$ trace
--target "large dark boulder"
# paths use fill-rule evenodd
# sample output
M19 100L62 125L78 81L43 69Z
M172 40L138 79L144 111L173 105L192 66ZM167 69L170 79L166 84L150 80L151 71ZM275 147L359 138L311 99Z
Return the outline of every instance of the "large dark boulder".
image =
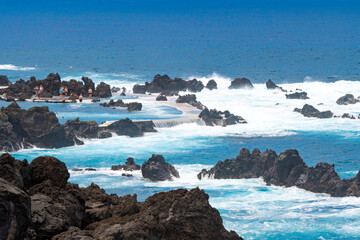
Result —
M6 153L5 153L0 156L0 178L2 178L21 189L25 189L27 186L28 188L31 183L31 178L29 166L26 160L22 161L16 160L10 154Z
M207 87L210 91L211 90L217 89L217 82L216 84L215 80L211 79L212 80L209 80L206 86L206 89Z
M67 169L66 164L54 157L46 156L36 158L31 162L30 167L32 175L32 179L33 185L42 183L46 180L50 180L54 186L63 187L67 184L67 180L68 180L70 176Z
M124 135L132 137L135 137L142 136L145 132L156 131L153 127L153 126L146 125L139 123L135 123L129 119L127 118L115 122L106 127L105 129L115 133L118 135Z
M227 179L256 178L262 177L268 185L272 184L282 186L290 187L294 186L317 193L326 193L336 197L349 196L360 196L360 182L359 180L360 172L356 178L341 180L339 176L334 170L334 166L326 163L318 163L315 168L307 166L299 155L298 151L294 149L290 149L278 155L272 150L267 150L262 153L256 148L250 155L249 149L241 149L240 154L234 159L227 159L224 161L219 161L214 167L209 170L204 169L197 175L200 180L204 178Z
M188 94L186 95L180 96L176 99L176 103L187 103L192 106L196 107L198 109L202 110L206 107L199 101L198 102L195 94Z
M286 90L285 90L281 87L280 87L274 83L270 78L266 83L266 88L269 89L278 89L284 92L286 92Z
M133 88L133 93L140 94L145 94L146 92L146 86L144 85L135 84Z
M131 171L140 170L140 165L136 164L134 160L134 158L129 157L126 162L125 165L113 165L111 168L111 170L118 170Z
M67 121L64 125L65 131L73 134L78 137L83 138L97 138L98 136L99 129L98 124L94 121L80 121L78 117L74 120L67 120Z
M286 94L286 98L289 99L301 99L305 100L310 98L308 97L306 92L294 92L296 93Z
M247 88L251 89L254 88L250 80L246 78L237 78L232 81L230 87L229 85L229 89L242 89Z
M156 101L167 101L167 97L164 95L160 95L162 94L158 95L156 98Z
M112 96L110 85L107 84L103 82L101 82L101 83L97 85L95 91L93 92L93 96L95 97L104 98L108 98Z
M91 81L93 80L87 77L82 77L82 80L84 84L85 89L85 93L88 93L88 90L91 89L94 91L95 91L95 85L93 81Z
M31 223L31 206L30 197L22 190L4 179L0 178L0 210L1 214L0 219L0 239L29 239L27 231Z
M223 126L232 125L240 123L242 124L247 123L241 116L239 116L232 114L228 111L227 110L223 112L222 111L218 111L215 109L210 109L205 108L199 115L199 118L203 120L207 126L216 126L214 125Z
M8 79L7 76L4 75L0 75L0 86L7 86L11 85L11 83Z
M300 113L306 117L324 118L332 118L334 114L330 111L329 110L327 111L320 112L319 110L315 108L311 105L305 104L302 109L295 108L294 111Z
M127 109L129 112L136 111L141 111L142 107L142 104L137 102L131 102L127 104Z
M338 105L342 105L355 104L355 103L360 102L360 100L356 99L352 94L347 94L339 98L336 102Z
M173 177L180 178L179 174L175 168L170 164L165 162L164 156L160 155L153 154L151 158L147 161L142 164L141 169L143 177L146 178L150 179L152 181L162 181L169 180L169 181L173 180Z
M202 82L197 80L198 79L194 79L192 80L186 81L186 86L188 91L193 92L201 92L203 90L204 86Z

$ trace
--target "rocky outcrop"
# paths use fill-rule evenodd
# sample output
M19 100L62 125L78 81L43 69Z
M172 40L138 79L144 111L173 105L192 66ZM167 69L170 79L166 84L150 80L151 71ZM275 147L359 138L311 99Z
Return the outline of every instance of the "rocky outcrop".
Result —
M167 101L167 97L164 95L159 95L156 97L156 101Z
M317 109L311 105L305 104L302 109L296 108L294 110L295 112L299 112L300 113L306 117L324 118L332 118L334 114L330 111L322 111L322 112Z
M155 125L154 125L152 121L136 122L131 121L130 119L126 118L112 123L104 129L117 134L118 135L124 135L128 136L133 137L143 136L145 132L157 132L154 128Z
M360 100L356 99L352 94L347 94L339 98L336 102L338 105L342 105L355 104L355 103L360 102Z
M201 81L199 81L195 79L187 81L184 80L180 78L171 79L168 75L159 75L159 74L154 77L153 81L149 83L147 82L146 81L145 85L140 85L138 84L134 85L133 90L134 93L138 93L145 94L146 92L153 93L160 93L163 95L167 95L166 92L177 92L181 91L200 92L204 87L204 86Z
M162 155L159 155L153 154L151 158L147 161L142 164L141 169L143 177L146 178L150 179L152 181L163 181L167 180L172 181L174 177L178 178L180 177L178 172L171 164L167 163Z
M210 91L211 90L217 89L217 84L214 79L210 79L212 80L209 80L206 86L206 89L207 87Z
M93 95L94 97L103 98L108 98L112 96L112 94L111 90L110 85L103 82L101 82L101 83L97 85L95 91L94 90Z
M136 164L134 160L134 158L129 157L126 162L125 165L113 165L111 168L111 170L118 170L131 171L140 170L140 165Z
M206 108L199 100L198 102L195 94L186 94L188 95L179 96L176 101L176 103L187 103L192 106L197 108L198 109L202 110Z
M266 83L266 88L269 89L276 89L280 90L284 92L288 92L285 90L281 87L280 87L274 83L270 78Z
M319 163L314 167L308 167L299 155L297 150L291 149L284 152L278 155L273 150L267 150L261 153L258 149L254 149L251 154L248 149L243 148L235 159L227 159L224 161L219 161L214 167L209 170L204 169L197 175L200 180L207 177L218 179L228 179L257 178L262 177L268 185L274 185L290 187L294 186L317 193L327 193L334 197L351 196L355 196L360 197L360 171L356 178L341 180L339 176L334 169L334 164L323 163Z
M0 86L7 86L11 85L11 83L8 79L7 76L4 75L0 75Z
M229 89L246 89L246 88L250 89L254 88L250 80L246 78L237 78L232 81L230 87L229 85Z
M304 99L309 99L309 97L308 97L306 92L294 92L296 93L286 94L286 98L289 99L301 99L306 100Z
M205 108L199 115L199 119L200 118L204 121L207 126L213 126L217 125L220 126L224 126L238 124L243 124L248 123L240 116L239 116L232 114L228 111L227 110L223 112L222 111L218 111L215 109L210 109Z
M0 239L37 239L41 240L50 239L154 239L242 239L233 231L228 232L223 226L219 212L210 206L208 199L208 195L198 188L190 190L180 189L156 194L147 199L142 203L137 201L137 195L127 195L120 197L114 194L109 195L97 185L93 183L88 188L79 188L78 185L67 182L68 175L66 165L55 158L47 156L34 161L26 168L31 168L30 178L37 180L23 191L12 183L0 177L0 207L2 211L0 221ZM0 159L12 158L9 154L0 156ZM10 160L0 162L0 168L7 164ZM50 164L51 166L41 166L40 161L45 161L44 165ZM26 178L21 172L20 177ZM54 176L59 172L59 176Z
M126 107L129 112L134 111L141 111L142 107L142 104L140 103L135 102L125 103L121 100L120 99L116 101L112 100L108 101L110 102L101 103L100 106L106 107L110 107L114 108L119 107Z

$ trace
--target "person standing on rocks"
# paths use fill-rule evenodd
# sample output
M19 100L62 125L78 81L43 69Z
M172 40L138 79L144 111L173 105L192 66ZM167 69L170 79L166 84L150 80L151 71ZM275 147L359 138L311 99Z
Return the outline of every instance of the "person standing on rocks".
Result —
M83 100L83 95L81 94L80 93L79 98L80 104Z
M64 92L65 92L65 96L68 96L68 89L69 88L65 87Z
M40 94L43 93L44 89L44 88L41 84L39 90Z
M34 89L35 91L35 92L36 97L39 93L38 90L39 92L39 87L37 86L36 85Z
M59 99L62 100L63 98L63 87L60 87L59 92L59 97L60 95Z
M89 96L89 99L92 99L93 90L90 88L89 88L88 92Z

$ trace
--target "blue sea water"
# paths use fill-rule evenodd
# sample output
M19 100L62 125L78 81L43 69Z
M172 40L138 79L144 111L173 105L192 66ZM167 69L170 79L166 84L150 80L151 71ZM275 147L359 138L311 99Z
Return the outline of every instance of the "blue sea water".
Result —
M338 119L325 120L307 119L291 111L309 102L321 110L331 110L338 114L349 112L355 115L360 114L359 105L339 106L335 104L336 99L347 92L360 96L360 29L360 5L359 1L291 0L260 1L228 0L222 1L124 0L114 1L80 0L52 1L0 0L0 74L6 75L13 81L34 75L41 80L50 72L59 72L64 80L89 76L97 83L104 81L112 85L130 88L133 84L151 80L154 75L159 73L187 79L195 76L204 81L213 78L220 84L219 90L197 94L200 101L209 106L223 110L227 109L244 117L250 124L233 127L203 127L192 124L185 124L172 128L159 128L157 133L149 133L140 138L116 137L100 140L85 140L85 145L58 149L38 149L22 150L12 154L18 158L31 160L40 155L52 155L65 162L69 168L97 167L97 172L71 172L70 181L85 187L94 181L108 192L122 195L136 193L140 201L155 193L181 187L190 188L198 186L210 194L210 203L220 211L226 228L234 230L246 239L360 239L360 200L356 198L333 198L323 194L314 194L300 189L266 186L261 179L224 181L214 180L197 181L196 174L203 168L209 168L221 160L235 157L242 147L261 150L272 149L279 153L290 148L298 149L301 156L310 167L319 162L333 163L341 178L355 177L360 168L360 125L358 120ZM100 123L106 120L115 120L126 117L134 119L148 119L179 118L182 112L170 107L145 103L142 112L129 113L125 110L101 108L96 104L53 104L24 102L19 105L24 108L46 105L57 114L61 123L69 119L94 120ZM143 179L137 171L132 178L121 177L121 172L110 171L111 165L123 163L131 155L139 165L154 153L161 154L179 170L181 178L172 182L153 183ZM264 83L269 78L289 89L301 88L309 93L310 100L287 101L282 93L264 90ZM248 77L256 85L253 91L230 91L226 89L234 77ZM0 102L3 107L9 103Z

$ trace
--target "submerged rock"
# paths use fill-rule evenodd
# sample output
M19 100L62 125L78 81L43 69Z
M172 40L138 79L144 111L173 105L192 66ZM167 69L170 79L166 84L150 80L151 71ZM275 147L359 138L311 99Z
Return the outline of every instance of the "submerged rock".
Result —
M308 97L306 92L294 92L296 93L286 94L286 98L289 99L301 99L306 100L304 99L309 99L309 97Z
M334 166L327 163L318 163L315 168L307 166L299 155L297 150L290 149L278 155L272 150L267 150L262 153L256 148L251 154L248 149L243 148L235 159L227 159L224 161L219 161L214 167L209 170L204 169L197 175L200 180L205 177L209 177L217 179L228 179L257 178L262 177L267 184L271 184L289 187L294 186L317 193L326 193L336 197L349 196L355 196L360 197L360 173L354 178L347 180L341 180L339 176L334 170Z
M330 111L329 110L327 111L320 112L319 110L315 108L311 105L305 104L302 109L295 108L294 111L300 113L306 117L324 118L332 118L334 114Z
M250 80L246 78L237 78L232 81L230 87L229 85L229 89L242 89L247 88L251 89L254 88Z
M352 94L346 94L346 95L339 98L336 102L338 105L343 105L354 104L358 102L360 102L360 100L356 99Z
M170 164L165 162L164 156L160 155L153 154L151 158L147 161L142 164L141 168L142 174L144 178L148 178L152 181L162 181L169 180L169 181L173 180L173 177L179 178L180 177L178 171Z
M139 170L141 169L140 165L136 164L134 160L134 158L129 157L126 162L125 165L113 165L111 168L111 170L117 170L132 171Z

